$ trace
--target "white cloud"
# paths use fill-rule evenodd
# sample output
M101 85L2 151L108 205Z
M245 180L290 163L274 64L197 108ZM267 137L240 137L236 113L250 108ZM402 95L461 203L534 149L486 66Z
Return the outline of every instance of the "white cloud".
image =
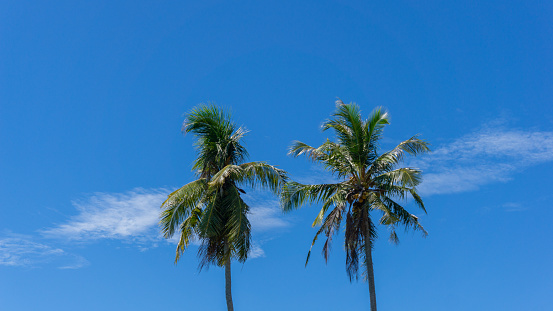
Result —
M487 129L480 132L465 136L446 146L439 148L432 153L435 160L450 160L473 161L475 158L484 156L496 159L509 159L517 161L523 161L530 164L553 160L553 132L537 132L494 129Z
M424 195L455 193L478 190L480 186L494 182L504 182L511 179L510 174L514 168L510 165L502 164L493 165L477 164L473 166L446 168L440 167L430 168L430 173L425 173L423 182L418 188L420 193ZM435 168L438 172L434 171Z
M524 211L528 209L528 207L519 203L515 202L507 202L502 205L502 209L503 208L508 212L517 212Z
M254 243L252 243L248 257L250 259L260 258L265 257L265 253L263 249L258 244Z
M504 182L512 179L513 173L532 165L553 161L553 132L510 130L500 128L488 129L465 136L447 145L438 148L432 153L420 159L414 160L408 165L422 168L425 173L423 182L419 188L420 192L425 195L463 192L477 190L480 186L495 182Z
M266 231L278 228L288 227L289 223L283 218L282 213L279 208L263 206L256 206L251 209L249 219L251 224L254 231ZM275 204L278 204L278 201L275 201Z
M244 195L243 199L250 207L250 213L248 217L254 232L263 232L286 227L291 224L286 219L287 217L282 213L278 199L268 192L252 191L251 194Z
M42 231L43 235L47 237L63 238L71 240L92 240L105 238L110 239L133 239L137 241L154 239L159 235L157 225L159 218L160 206L167 196L167 190L152 190L136 189L127 193L115 194L98 193L83 201L72 203L80 213L70 218L68 222Z
M159 220L160 206L167 196L168 191L157 189L152 190L138 189L124 193L117 193L113 194L97 193L83 201L73 203L79 214L70 218L68 222L42 231L45 237L65 238L71 240L90 240L106 238L111 239L118 239L153 240L159 237L159 229L158 224ZM266 231L285 227L289 225L280 211L278 200L269 193L260 191L252 191L243 198L251 208L249 218L254 231Z
M72 203L79 213L71 218L65 223L41 231L43 236L49 238L59 238L71 241L83 241L105 239L117 239L138 244L139 251L145 251L158 246L157 242L162 239L158 225L159 220L160 206L170 191L163 189L136 189L125 193L97 193L82 201ZM278 200L272 194L262 191L254 191L250 189L244 199L250 207L250 213L249 218L254 235L289 226L289 223L281 213ZM264 251L255 240L250 253L250 258L264 257ZM167 241L177 244L178 240L178 233ZM196 239L192 244L199 244Z
M62 249L34 241L32 237L24 235L19 235L11 234L0 238L0 265L16 267L35 267L39 265L50 264L56 265L61 269L75 269L80 268L89 264L87 260L80 256L74 254L68 253Z
M290 216L284 215L281 210L279 201L272 193L264 191L254 191L250 189L247 194L243 196L244 201L250 206L250 213L248 218L252 227L254 240L252 243L248 257L250 259L261 258L265 257L265 253L261 246L268 240L264 239L260 240L259 238L265 235L269 232L285 228L291 225L289 221Z

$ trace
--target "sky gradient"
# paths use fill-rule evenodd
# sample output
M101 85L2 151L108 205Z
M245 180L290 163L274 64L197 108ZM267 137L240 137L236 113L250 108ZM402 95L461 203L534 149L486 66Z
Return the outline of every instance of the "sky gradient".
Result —
M553 172L553 3L518 1L465 1L454 4L441 1L379 3L368 1L93 1L54 1L0 1L0 310L225 310L223 269L215 267L199 272L195 245L174 265L175 241L161 239L158 224L159 206L169 192L192 180L193 137L180 132L184 114L200 103L211 102L231 110L234 121L250 131L244 139L252 161L266 161L288 171L297 182L322 183L333 177L303 158L294 159L285 153L294 139L318 146L328 137L319 126L333 111L336 98L359 104L365 117L377 106L384 106L392 116L381 147L383 151L416 134L431 143L432 154L406 160L404 164L421 168L425 173L420 190L429 214L424 216L408 201L405 205L418 216L430 235L426 238L412 232L402 233L398 247L387 242L386 228L382 228L373 255L379 310L551 310L553 306L553 241L551 176ZM246 264L233 264L233 298L236 310L369 310L368 286L361 281L350 283L346 275L342 236L336 237L328 265L319 254L323 243L316 245L308 267L303 264L316 228L310 227L318 211L317 205L282 215L276 198L264 192L248 191L255 245Z

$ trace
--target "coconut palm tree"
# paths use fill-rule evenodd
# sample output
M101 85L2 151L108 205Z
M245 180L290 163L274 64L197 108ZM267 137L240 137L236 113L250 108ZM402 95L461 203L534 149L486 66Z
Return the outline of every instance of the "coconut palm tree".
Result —
M418 207L426 212L422 199L417 193L416 187L421 181L421 171L413 168L398 167L405 154L415 155L429 151L428 144L415 136L401 143L392 150L379 154L379 144L384 128L389 122L388 113L381 108L375 109L366 120L362 119L360 109L356 104L345 104L338 99L336 110L322 126L323 131L333 130L336 135L336 142L328 140L316 148L298 141L294 142L290 149L290 154L294 156L306 155L310 160L321 164L338 179L326 184L317 184L311 185L289 182L283 188L281 199L284 211L289 211L308 203L321 203L322 207L312 226L321 225L312 242L311 249L320 234L324 233L326 239L322 253L327 261L332 238L339 230L341 222L345 219L346 272L351 280L358 278L359 262L365 265L365 276L369 286L371 311L376 311L376 299L372 255L372 250L377 233L374 213L380 215L378 223L390 227L390 241L397 243L398 239L395 228L399 225L421 231L423 235L427 234L415 215L411 214L398 202L410 196ZM307 266L311 252L310 248L306 262Z
M243 262L247 259L250 248L251 236L251 228L248 219L249 208L240 195L246 192L241 188L245 186L254 187L259 186L278 193L287 178L284 171L263 162L243 162L249 156L241 141L246 131L232 122L229 114L215 106L202 104L194 109L186 116L183 126L183 133L193 133L196 139L197 157L193 166L197 179L172 192L162 206L160 222L164 237L169 238L178 233L180 237L176 250L175 264L188 246L191 240L196 239L200 242L198 253L200 260L199 269L210 265L225 266L225 283L227 306L228 310L233 310L231 290L231 259Z

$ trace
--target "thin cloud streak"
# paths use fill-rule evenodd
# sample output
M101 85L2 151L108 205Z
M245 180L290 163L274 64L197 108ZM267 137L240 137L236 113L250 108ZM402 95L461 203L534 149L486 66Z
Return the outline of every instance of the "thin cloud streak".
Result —
M43 230L42 234L46 237L73 240L122 239L127 240L131 239L144 240L155 239L159 234L156 229L159 218L160 206L167 196L168 191L161 189L148 190L142 189L137 189L124 193L118 193L114 194L98 193L83 201L73 203L79 214L70 218L68 222L49 229Z
M42 243L36 242L31 236L11 234L0 238L0 265L4 266L33 268L40 265L49 264L57 265L59 269L77 269L88 265L90 263L81 256L69 253L60 248L55 247Z
M489 128L460 138L450 144L438 148L432 153L419 159L412 160L409 166L422 168L425 173L423 182L419 187L420 193L424 195L455 193L478 190L480 186L496 182L505 182L511 180L514 173L532 165L553 161L553 132L510 130L499 128Z
M164 240L160 233L159 225L160 205L171 191L164 189L136 189L125 193L97 193L84 200L72 203L79 213L71 218L66 222L41 231L42 236L47 238L62 239L70 242L91 241L106 239L112 239L121 240L125 242L137 244L141 252L158 246L159 241ZM287 227L291 225L281 213L278 200L271 194L267 192L250 190L243 198L250 207L250 213L249 218L254 235ZM251 251L250 258L264 257L264 252L258 243L254 243ZM167 242L174 244L178 243L178 233ZM192 244L200 244L195 239Z
M528 206L526 206L520 203L514 202L508 202L504 204L503 203L502 208L507 212L519 212L524 211L529 209Z
M254 243L253 242L248 255L249 260L250 259L261 258L265 257L265 253L263 249L258 244Z
M254 232L263 232L288 227L290 224L286 216L282 214L279 201L271 193L262 191L252 191L251 194L244 195L244 200L250 207L250 213L248 217Z
M148 239L153 240L159 237L159 229L158 225L160 212L160 206L167 196L169 191L162 189L147 190L143 189L138 189L125 193L108 194L104 193L98 193L83 201L73 203L79 214L70 218L68 222L42 231L44 237L62 238L74 240L121 239L125 240L132 239ZM252 192L252 194L245 195L244 199L251 208L249 218L254 231L266 231L285 227L289 225L281 213L278 200L264 192Z
M423 183L418 187L419 193L425 196L440 194L458 193L477 190L482 186L493 183L511 181L515 173L531 166L553 161L553 132L506 129L498 126L496 127L488 127L474 133L466 135L450 143L434 149L432 153L416 158L409 158L406 166L419 168L423 170ZM318 166L312 166L309 173L295 178L298 182L306 184L319 184L337 181L331 174Z

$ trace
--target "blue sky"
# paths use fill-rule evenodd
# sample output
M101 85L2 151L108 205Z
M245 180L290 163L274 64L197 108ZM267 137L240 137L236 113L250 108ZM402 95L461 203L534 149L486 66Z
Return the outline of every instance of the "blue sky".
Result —
M175 244L160 237L157 225L159 206L168 192L192 180L193 139L180 133L183 114L199 103L210 101L232 110L235 121L250 130L245 140L252 160L267 161L289 171L296 181L323 182L331 177L305 160L288 157L285 150L295 139L317 146L328 136L319 130L321 122L333 111L335 98L357 102L366 116L375 106L385 106L393 117L382 144L383 150L418 133L432 144L433 154L405 162L425 170L425 181L420 187L429 215L419 215L429 235L426 239L415 233L403 233L398 247L381 238L373 251L379 309L384 310L549 310L553 307L552 195L550 177L553 173L553 41L552 4L545 2L511 1L466 1L455 3L439 1L379 3L368 1L109 1L79 2L1 1L0 10L0 310L224 310L224 272L215 266L199 274L195 247L191 247L176 267L173 263ZM313 206L282 216L276 200L266 193L249 191L247 198L252 208L254 247L246 264L233 264L233 291L236 310L369 310L367 284L347 281L341 238L336 238L328 265L319 255L319 244L308 267L303 266L315 229L310 226L319 209Z

